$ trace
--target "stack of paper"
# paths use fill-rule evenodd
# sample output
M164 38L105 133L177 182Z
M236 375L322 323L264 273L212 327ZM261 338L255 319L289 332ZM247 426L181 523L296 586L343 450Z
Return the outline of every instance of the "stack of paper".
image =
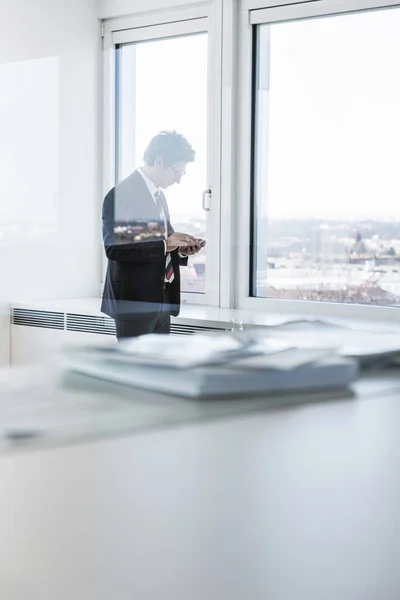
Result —
M199 397L221 395L255 394L345 387L357 377L357 362L337 355L331 347L296 347L289 341L271 339L265 336L255 338L227 333L219 336L194 335L189 337L149 335L124 341L117 345L106 347L75 348L68 351L68 369L81 373L138 387L188 397Z
M320 348L331 347L338 355L356 359L361 367L370 368L386 366L398 362L400 358L400 329L394 326L389 329L387 325L347 323L331 320L315 320L299 320L268 327L268 336L277 342L288 343L296 339L296 346L300 348ZM255 342L258 337L265 338L265 331L250 330L244 334Z

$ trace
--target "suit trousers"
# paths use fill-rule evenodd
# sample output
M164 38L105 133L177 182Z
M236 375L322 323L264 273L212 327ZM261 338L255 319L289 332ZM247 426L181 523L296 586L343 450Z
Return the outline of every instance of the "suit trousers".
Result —
M169 310L163 310L163 306L169 305L170 301L170 295L169 288L170 284L166 283L163 290L162 303L159 309L153 313L139 314L126 319L115 318L116 336L118 340L124 338L135 337L151 333L169 334L171 321Z

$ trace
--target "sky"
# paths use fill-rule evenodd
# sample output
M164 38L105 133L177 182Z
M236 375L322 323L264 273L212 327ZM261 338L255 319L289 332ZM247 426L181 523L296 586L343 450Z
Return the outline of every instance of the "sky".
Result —
M327 218L341 217L356 218L363 215L399 218L400 214L400 82L398 62L400 55L400 8L272 25L270 29L270 51L261 55L261 69L270 68L270 89L262 82L258 100L263 109L259 124L259 137L264 144L259 159L260 171L266 174L260 185L259 201L261 210L274 217L302 217L319 216Z
M258 90L259 116L258 138L262 148L258 158L260 213L279 218L304 218L316 216L324 218L397 218L399 214L400 180L397 173L400 162L400 78L397 74L400 51L400 8L263 26L262 31L270 30L270 46L260 55L260 70L271 75L269 85ZM172 214L188 213L202 217L201 194L208 185L206 178L207 148L207 38L205 34L136 44L136 84L130 76L130 88L126 77L127 106L136 105L134 144L135 162L139 163L148 140L159 130L173 128L185 134L196 150L197 157L180 187L173 187L167 192ZM127 56L133 46L123 49ZM125 170L130 170L130 159Z

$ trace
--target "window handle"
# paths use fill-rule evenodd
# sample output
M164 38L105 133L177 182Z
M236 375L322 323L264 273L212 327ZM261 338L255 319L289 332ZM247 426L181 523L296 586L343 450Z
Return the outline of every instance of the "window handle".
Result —
M208 201L207 203L207 199L210 200L212 191L210 186L208 189L204 190L202 197L202 206L204 211L208 211L210 210L210 206Z

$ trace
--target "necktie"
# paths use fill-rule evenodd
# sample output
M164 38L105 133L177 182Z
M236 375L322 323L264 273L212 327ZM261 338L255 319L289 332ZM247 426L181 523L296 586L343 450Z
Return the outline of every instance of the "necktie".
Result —
M160 214L160 219L162 222L162 231L166 239L168 237L167 226L167 221L165 211L161 199L159 190L154 195L155 200L157 208ZM171 255L168 251L166 254L165 267L165 271L164 282L171 283L174 279L174 274L172 262Z

